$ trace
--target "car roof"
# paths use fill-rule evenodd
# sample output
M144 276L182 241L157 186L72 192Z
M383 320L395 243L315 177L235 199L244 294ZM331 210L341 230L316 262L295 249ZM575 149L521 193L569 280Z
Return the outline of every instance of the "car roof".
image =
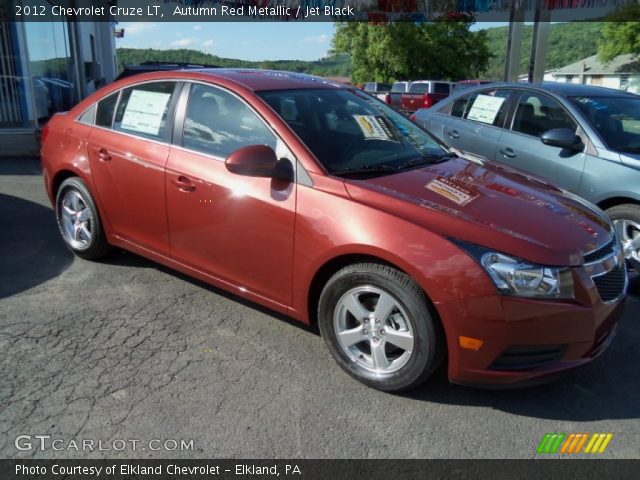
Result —
M475 90L482 90L488 87L493 88L508 87L529 89L550 92L564 97L583 96L618 97L623 97L638 98L634 94L615 89L589 85L547 81L547 82L530 83L526 82L499 82L481 85L472 89L464 89L465 95Z
M214 69L204 69L184 70L180 71L180 76L189 77L193 77L197 74L210 77L213 79L217 78L227 80L255 91L268 90L285 90L311 88L349 88L332 80L303 73L289 72L274 70L265 70L242 68L216 68ZM164 72L164 75L171 75L171 73Z

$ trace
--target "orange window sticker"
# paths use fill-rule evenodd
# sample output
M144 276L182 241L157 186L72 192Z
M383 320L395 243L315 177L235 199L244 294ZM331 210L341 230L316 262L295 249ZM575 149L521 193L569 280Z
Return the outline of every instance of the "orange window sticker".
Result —
M443 177L439 176L425 185L426 188L448 199L461 206L466 204L478 197L478 193L474 193L455 182Z

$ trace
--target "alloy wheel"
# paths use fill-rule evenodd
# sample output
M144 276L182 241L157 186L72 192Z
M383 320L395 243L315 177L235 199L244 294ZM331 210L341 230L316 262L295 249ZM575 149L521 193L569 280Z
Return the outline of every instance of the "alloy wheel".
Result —
M87 203L79 192L75 190L71 190L65 194L61 203L61 221L63 234L68 244L75 249L81 250L88 247L92 242L94 221L93 214Z
M630 220L620 219L613 221L616 232L621 242L626 260L629 266L632 266L636 271L640 272L640 224Z
M339 346L349 359L371 373L382 375L397 371L407 364L411 357L415 344L414 333L410 318L397 299L386 291L374 286L363 286L348 290L339 300L334 311L334 327Z

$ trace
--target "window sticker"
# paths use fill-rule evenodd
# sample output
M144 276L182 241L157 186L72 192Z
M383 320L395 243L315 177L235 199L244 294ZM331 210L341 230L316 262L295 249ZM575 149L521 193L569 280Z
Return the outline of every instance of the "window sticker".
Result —
M358 115L354 114L353 117L356 121L366 139L387 140L395 140L395 137L392 132L384 117L372 115Z
M167 93L153 92L138 90L133 90L130 96L121 124L121 128L128 130L157 136L159 133L163 116L171 94Z
M467 119L489 124L493 124L500 108L504 102L506 98L497 97L486 95L478 95L475 100L472 107L467 115Z
M424 186L426 188L444 197L461 206L466 204L478 197L478 193L474 193L455 182L439 175Z

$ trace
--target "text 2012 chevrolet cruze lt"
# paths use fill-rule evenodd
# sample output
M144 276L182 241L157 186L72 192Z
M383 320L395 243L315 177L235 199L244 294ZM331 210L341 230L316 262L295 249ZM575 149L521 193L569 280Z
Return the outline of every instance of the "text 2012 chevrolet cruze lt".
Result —
M110 244L130 250L307 323L317 322L331 353L343 369L363 383L382 390L398 391L419 385L448 356L448 377L455 383L505 385L536 381L592 360L607 347L613 336L628 285L620 243L604 213L565 191L499 164L452 155L427 133L371 96L315 77L280 72L218 69L214 70L150 73L117 82L95 93L66 114L55 116L43 130L42 160L45 183L65 242L78 256L92 260L106 253Z

